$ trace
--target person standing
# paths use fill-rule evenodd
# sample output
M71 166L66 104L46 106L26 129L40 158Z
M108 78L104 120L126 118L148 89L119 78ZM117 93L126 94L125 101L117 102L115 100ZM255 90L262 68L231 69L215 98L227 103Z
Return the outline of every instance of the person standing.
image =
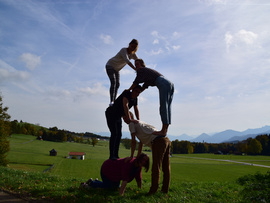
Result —
M122 135L122 119L121 121L122 116L127 116L131 121L131 118L129 114L129 109L133 107L137 119L139 119L139 114L137 97L138 97L142 90L142 86L138 85L131 91L125 90L115 101L113 105L107 108L105 113L108 127L111 133L109 144L110 158L115 160L119 158L119 154L118 156L120 142Z
M132 69L136 70L135 66L130 62L130 59L134 59L134 60L138 58L136 54L136 53L138 49L138 40L134 39L128 44L130 45L126 48L122 48L115 56L108 60L106 64L106 71L108 76L110 80L110 105L112 105L116 99L118 90L120 85L120 71L127 63Z
M152 161L153 159L152 168L151 181L151 185L150 189L148 193L150 195L156 193L158 189L159 185L160 174L161 166L163 173L163 179L161 191L164 193L168 193L169 189L171 169L170 168L170 153L171 143L168 137L160 136L152 134L156 129L155 127L144 122L139 120L137 122L133 122L129 120L124 116L123 118L125 122L129 125L129 129L131 134L131 154L130 159L133 158L136 146L136 137L140 141L137 154L137 157L139 157L142 151L143 144L144 144L150 147L152 151ZM130 111L130 115L133 116L131 112Z
M140 83L144 83L142 87L143 87L143 90L149 87L150 86L155 86L158 88L159 92L160 109L160 113L162 124L162 130L153 132L153 134L157 135L166 136L167 134L168 128L171 123L171 105L173 97L174 91L174 84L163 76L162 74L157 71L156 70L145 67L145 62L141 59L136 59L135 62L136 69L137 73L137 75L133 83L129 89L130 90Z

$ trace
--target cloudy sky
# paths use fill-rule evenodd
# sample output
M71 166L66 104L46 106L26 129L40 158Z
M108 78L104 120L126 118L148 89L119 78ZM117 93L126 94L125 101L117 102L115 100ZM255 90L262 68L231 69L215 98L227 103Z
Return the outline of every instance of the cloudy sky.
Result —
M258 128L269 124L270 118L270 11L270 0L103 0L0 0L0 90L3 97L4 106L8 106L11 118L41 125L78 132L108 132L104 113L109 103L109 80L105 70L106 61L112 57L123 47L127 47L129 42L134 38L139 41L138 56L143 59L148 67L156 69L175 84L175 92L172 107L172 124L169 129L169 135L187 134L193 136L203 133L218 132L229 129L241 131L251 128ZM160 128L160 124L158 91L156 87L151 87L139 96L140 119ZM137 74L127 65L120 73L121 77L120 93L131 85ZM123 123L123 131L128 131L127 125Z

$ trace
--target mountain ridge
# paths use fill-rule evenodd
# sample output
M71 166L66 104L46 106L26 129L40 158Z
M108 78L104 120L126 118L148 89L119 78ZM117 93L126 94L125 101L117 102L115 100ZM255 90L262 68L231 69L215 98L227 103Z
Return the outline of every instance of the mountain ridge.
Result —
M180 141L200 142L213 143L218 143L229 142L240 141L248 139L250 137L254 138L258 135L263 134L270 134L270 126L266 125L260 128L250 129L249 129L242 131L237 131L230 129L215 133L210 135L206 133L203 133L197 136L191 136L186 134L178 135L180 136L167 135L171 141L177 140ZM130 132L124 132L126 131L122 132L122 138L131 138L130 136ZM110 137L110 132L98 132L100 133L95 133L103 136Z

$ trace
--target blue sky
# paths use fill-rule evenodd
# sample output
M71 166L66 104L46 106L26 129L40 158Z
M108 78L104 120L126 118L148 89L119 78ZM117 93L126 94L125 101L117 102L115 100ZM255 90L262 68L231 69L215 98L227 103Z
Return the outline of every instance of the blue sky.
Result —
M156 69L175 84L175 92L172 107L172 123L167 134L174 135L188 134L192 136L204 133L219 132L228 129L240 131L269 125L270 117L270 11L270 4L268 0L145 0L87 0L0 0L0 90L2 94L4 105L9 107L8 112L11 116L11 120L17 119L47 127L54 127L79 132L108 132L104 113L109 103L109 80L105 71L105 65L108 59L112 57L123 47L127 47L133 37L139 41L138 56L143 59L148 67ZM151 87L139 96L140 119L160 128L159 104L157 88ZM130 87L137 74L127 65L121 72L119 93ZM123 123L123 131L128 131L127 125Z

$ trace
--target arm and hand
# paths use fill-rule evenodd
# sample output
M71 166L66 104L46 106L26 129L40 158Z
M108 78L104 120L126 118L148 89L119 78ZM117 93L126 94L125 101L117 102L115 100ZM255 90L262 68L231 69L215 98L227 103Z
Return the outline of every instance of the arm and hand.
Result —
M125 122L129 124L131 122L138 123L138 121L134 119L132 119L129 113L128 100L126 97L123 97L123 106L126 117L126 118ZM134 110L137 118L138 118L139 114L137 106L134 106Z
M137 185L139 189L140 188L141 190L142 186L142 181L137 181Z
M143 144L141 141L139 144L137 155L137 157L141 154L142 150Z
M133 158L136 147L136 138L135 140L136 133L132 133L131 136L132 137L131 144L131 154L130 158Z
M138 105L134 106L134 111L137 119L140 120L139 116L139 112Z
M133 69L136 71L136 67L130 62L126 63Z
M128 90L130 91L131 90L138 85L136 84L138 83L134 83L133 81L133 83Z
M122 181L122 182L119 192L120 196L123 196L126 188L127 182L128 181Z

